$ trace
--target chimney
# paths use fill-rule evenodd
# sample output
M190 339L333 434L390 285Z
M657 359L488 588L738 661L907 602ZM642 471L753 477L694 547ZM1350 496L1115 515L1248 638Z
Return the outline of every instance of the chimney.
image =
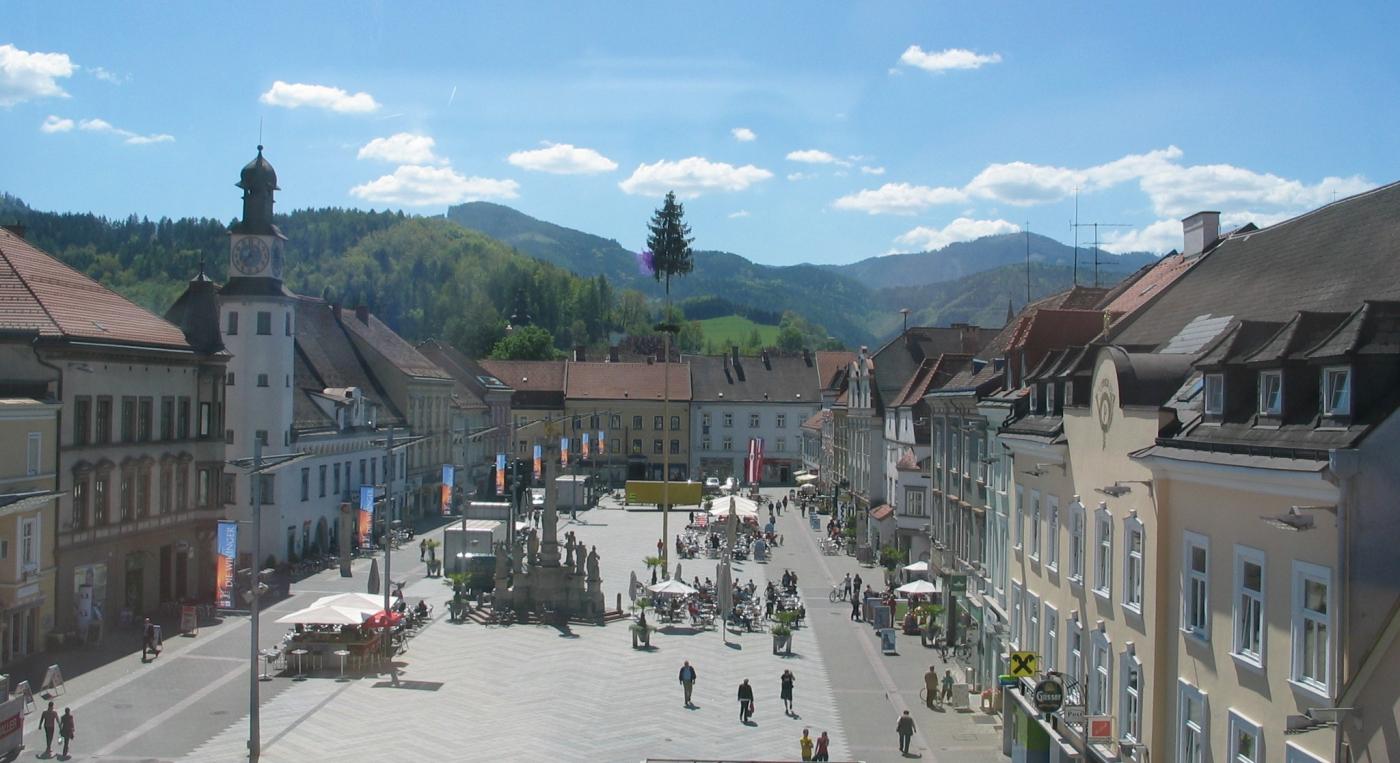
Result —
M582 345L575 345L573 352L573 362L585 362L586 358L585 347Z
M736 345L731 345L731 354L732 364L736 366L736 368L739 363L739 347Z
M1182 253L1184 258L1188 259L1200 256L1206 249L1215 243L1219 236L1220 211L1201 211L1183 219L1184 247Z
M18 238L24 240L26 237L27 228L24 224L18 223L17 223L3 225L3 228Z
M367 306L363 305L359 305L354 310L356 318L363 324L368 324L369 310Z
M610 345L608 353L608 362L615 363L619 362L619 350L617 345Z
M813 364L813 360L812 355L810 350L805 347L802 351L802 355L804 363L807 367L811 367Z
M766 370L771 370L771 366L769 354L766 349L761 351L761 356L762 362Z

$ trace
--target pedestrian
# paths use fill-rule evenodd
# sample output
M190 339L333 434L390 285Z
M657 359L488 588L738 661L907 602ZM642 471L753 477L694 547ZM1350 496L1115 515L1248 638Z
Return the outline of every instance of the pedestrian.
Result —
M809 729L804 728L799 742L802 761L811 761L813 752L814 741L810 736Z
M905 710L898 721L896 729L899 739L899 749L905 756L909 754L910 741L912 736L915 731L915 724L908 710Z
M59 720L58 714L54 708L54 702L50 701L46 709L41 715L39 721L40 727L44 730L46 741L46 745L44 757L50 757L52 754L52 744Z
M946 670L942 682L942 702L951 702L953 698L954 683L955 682L950 669Z
M805 503L799 505L801 517L806 518L806 510L807 508Z
M64 713L59 721L59 735L62 741L62 748L61 757L65 758L69 758L69 747L70 743L75 736L75 723L74 718L69 707L65 707Z
M741 723L748 724L750 718L754 712L754 698L753 691L748 679L743 679L738 689L737 696L739 704L740 717Z
M156 641L156 626L151 622L149 618L145 618L143 629L143 652L142 661L146 661L148 652L157 657L159 653L159 648Z
M816 741L816 752L813 761L829 761L829 745L830 741L827 732L823 731Z
M853 598L851 601L851 610L850 619L851 621L860 622L862 621L861 612L861 601L857 598Z
M424 561L426 557L427 547L427 539L425 538L420 541L420 562Z
M924 675L926 706L932 709L935 701L939 696L938 692L939 688L939 678L935 666L930 666L928 671Z
M843 583L843 596L850 599L852 595L852 578L850 573L849 572L845 574L845 576Z
M685 661L679 673L679 680L683 688L684 696L684 706L688 708L692 706L692 694L693 686L697 676L695 670L688 661Z
M785 710L785 714L792 715L793 711L792 707L793 703L793 689L795 678L790 670L785 670L780 678L780 686L781 684L780 697L784 704Z
M852 583L852 591L859 598L858 594L861 590L862 580L858 572L854 577Z

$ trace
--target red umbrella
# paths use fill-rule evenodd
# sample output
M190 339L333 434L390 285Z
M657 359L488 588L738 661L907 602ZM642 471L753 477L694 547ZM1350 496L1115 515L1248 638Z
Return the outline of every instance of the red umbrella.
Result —
M397 625L403 620L403 615L396 612L386 612L381 610L368 618L363 625L373 628L380 628Z

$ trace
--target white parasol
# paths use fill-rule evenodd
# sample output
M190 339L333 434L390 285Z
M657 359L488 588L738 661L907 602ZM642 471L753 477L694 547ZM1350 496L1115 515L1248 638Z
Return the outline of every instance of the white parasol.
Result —
M696 589L676 579L671 579L649 586L647 589L656 594L667 595L687 595L697 593Z
M353 593L333 594L319 598L310 606L314 607L331 606L365 609L372 613L383 610L383 597L357 592Z
M925 573L929 571L929 566L927 561L919 561L903 566L902 569L909 572L923 572Z
M275 622L286 624L319 625L358 625L363 623L373 614L379 610L368 611L360 608L332 606L314 606L288 614L280 618Z
M916 580L898 587L896 591L907 594L927 595L940 592L939 588L935 583L925 580Z

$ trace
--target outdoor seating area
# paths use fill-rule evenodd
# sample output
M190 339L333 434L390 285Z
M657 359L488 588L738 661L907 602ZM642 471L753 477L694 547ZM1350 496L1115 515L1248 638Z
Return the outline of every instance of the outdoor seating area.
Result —
M260 651L264 661L263 680L270 680L273 670L280 675L301 679L311 675L337 675L344 677L346 672L359 673L376 664L386 656L402 652L404 642L430 621L433 608L424 601L410 608L402 595L398 595L388 611L383 609L382 597L361 593L347 593L322 597L310 606L279 618L276 622L293 626L274 647ZM387 650L384 641L391 640Z

